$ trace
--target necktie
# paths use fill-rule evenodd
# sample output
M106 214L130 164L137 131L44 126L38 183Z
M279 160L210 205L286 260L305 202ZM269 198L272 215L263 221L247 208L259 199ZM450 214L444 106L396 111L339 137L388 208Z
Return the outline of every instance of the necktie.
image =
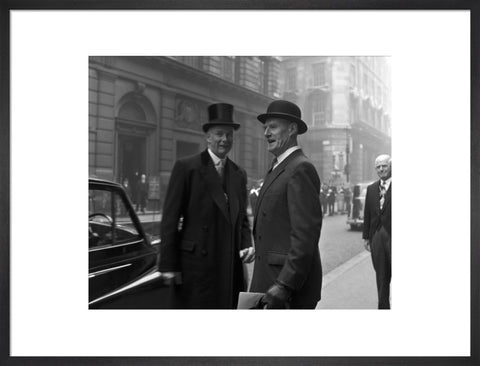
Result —
M215 166L218 173L221 179L222 177L223 179L224 162L223 160L219 160Z
M277 158L274 158L272 161L272 163L268 172L269 174L272 170L273 171L274 166L277 164Z
M385 199L386 187L386 183L383 181L381 181L380 184L380 210L381 208L382 210Z

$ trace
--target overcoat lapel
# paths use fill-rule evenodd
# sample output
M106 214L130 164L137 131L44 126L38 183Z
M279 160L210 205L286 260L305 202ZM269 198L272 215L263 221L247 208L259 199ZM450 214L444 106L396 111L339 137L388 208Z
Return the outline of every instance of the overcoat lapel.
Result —
M260 206L263 198L265 194L273 183L284 171L289 162L295 157L303 153L301 149L297 149L292 153L284 160L272 171L265 176L264 181L257 200L255 211L257 213ZM257 215L255 215L254 222L254 228L256 224Z
M239 203L237 199L239 195L235 188L236 187L235 182L240 181L241 177L240 173L227 157L227 161L225 165L225 175L227 191L227 195L229 199L229 207L230 211L231 223L234 224L238 215L239 211Z
M226 219L230 221L230 216L228 210L225 194L220 180L217 172L214 167L213 162L210 157L206 149L202 154L202 165L200 169L200 173L206 181L209 193L214 201L215 202Z

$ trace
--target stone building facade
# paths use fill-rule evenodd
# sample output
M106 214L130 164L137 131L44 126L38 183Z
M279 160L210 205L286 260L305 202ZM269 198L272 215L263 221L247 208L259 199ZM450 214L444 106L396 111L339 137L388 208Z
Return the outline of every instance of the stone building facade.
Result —
M300 137L300 143L307 154L313 161L323 183L331 185L353 184L376 179L374 160L377 155L391 152L391 88L390 69L387 57L283 57L281 67L280 92L285 99L295 102L301 107L304 119L309 127L309 133Z
M267 152L261 125L255 117L264 111L272 100L279 97L278 83L281 61L275 57L227 57L223 56L155 57L117 57L91 56L89 61L89 175L120 182L126 177L131 182L136 179L136 175L145 174L149 183L149 206L153 209L160 208L174 162L179 158L198 153L206 147L204 134L200 126L208 120L207 107L210 103L222 102L234 104L234 120L242 125L234 137L234 147L228 156L247 170L250 184L264 176L271 158Z

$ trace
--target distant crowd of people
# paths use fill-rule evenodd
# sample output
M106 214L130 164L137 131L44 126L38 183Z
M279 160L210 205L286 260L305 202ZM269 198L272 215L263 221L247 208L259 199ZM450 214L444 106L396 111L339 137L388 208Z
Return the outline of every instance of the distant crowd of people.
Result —
M323 184L320 190L320 200L324 217L327 213L330 217L336 214L345 214L350 215L352 206L352 189L348 186L338 186Z
M353 193L351 187L344 185L338 186L322 184L320 190L320 195L319 195L323 216L327 215L332 216L336 214L346 214L350 216L352 208L352 203ZM258 197L263 184L263 178L253 184L249 192L249 202L251 209L251 215L255 215L255 208Z

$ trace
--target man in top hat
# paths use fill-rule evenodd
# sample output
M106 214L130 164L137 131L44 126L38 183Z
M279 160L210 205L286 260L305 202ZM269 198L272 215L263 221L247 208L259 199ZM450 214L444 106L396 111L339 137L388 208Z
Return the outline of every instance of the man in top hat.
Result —
M233 105L219 103L208 106L209 122L203 125L207 145L207 149L197 155L178 160L173 168L164 203L161 226L161 246L160 269L166 277L172 277L180 272L182 283L176 287L176 307L195 309L221 309L236 308L239 292L245 290L242 262L252 262L254 255L247 213L247 179L245 171L227 157L233 143L233 132L241 126L233 121Z
M301 118L301 112L298 106L288 101L276 100L269 105L266 113L257 117L264 125L267 148L274 156L272 167L265 177L256 205L253 230L256 254L254 269L250 291L264 293L261 304L268 309L314 309L320 299L322 282L322 270L319 249L319 241L323 216L319 197L320 191L320 181L315 168L297 144L297 135L307 132L307 126Z

